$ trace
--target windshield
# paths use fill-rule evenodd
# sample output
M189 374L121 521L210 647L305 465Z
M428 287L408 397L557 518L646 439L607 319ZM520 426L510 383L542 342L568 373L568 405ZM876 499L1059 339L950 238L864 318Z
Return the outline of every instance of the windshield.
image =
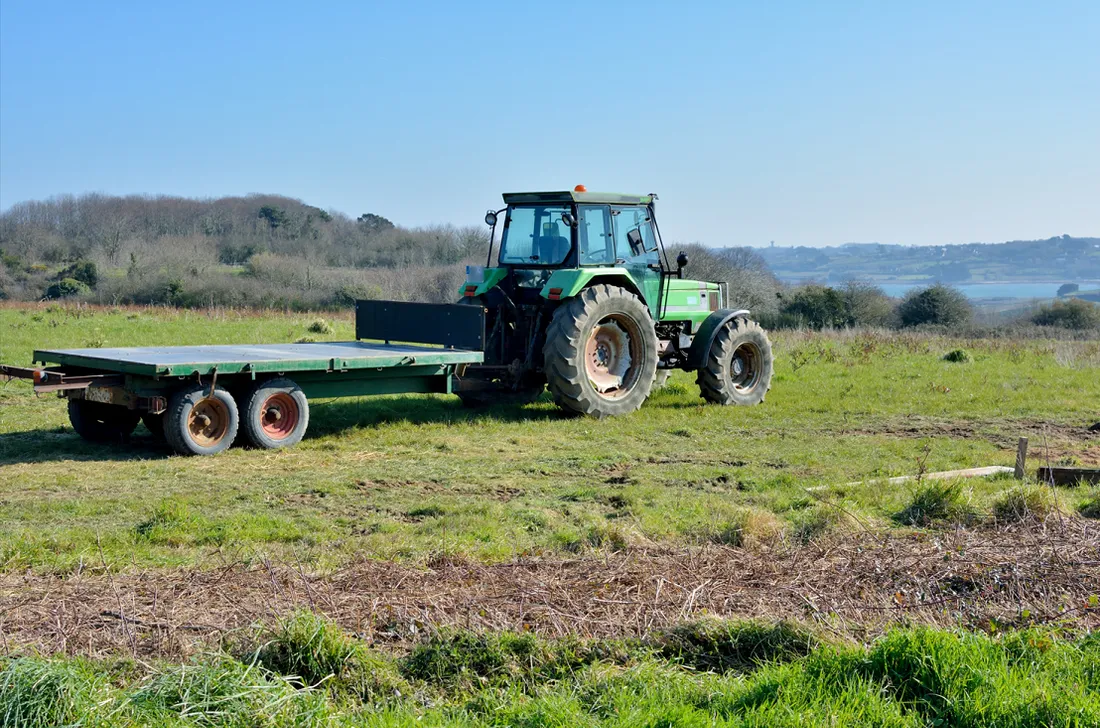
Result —
M570 211L570 207L565 205L533 206L511 207L508 212L499 253L499 264L548 266L562 264L571 250L570 228L562 219L563 214Z

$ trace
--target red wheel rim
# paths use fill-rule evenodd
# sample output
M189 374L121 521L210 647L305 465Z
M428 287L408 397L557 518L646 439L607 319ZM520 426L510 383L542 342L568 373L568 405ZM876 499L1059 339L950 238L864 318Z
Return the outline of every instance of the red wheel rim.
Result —
M263 432L272 439L279 440L287 438L294 432L300 417L299 405L290 394L279 392L272 395L265 400L260 408L259 413L260 422Z

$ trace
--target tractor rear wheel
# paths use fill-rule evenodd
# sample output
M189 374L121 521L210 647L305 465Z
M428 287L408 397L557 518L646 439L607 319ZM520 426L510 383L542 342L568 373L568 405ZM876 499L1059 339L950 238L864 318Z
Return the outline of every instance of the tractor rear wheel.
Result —
M285 447L296 444L303 438L309 423L309 409L308 402L301 388L293 381L287 378L275 378L256 384L245 397L243 431L248 442L255 447L269 449Z
M586 289L556 310L547 332L543 353L548 388L557 404L567 412L600 418L628 413L638 409L648 396L654 383L657 363L657 340L653 321L645 304L634 294L620 287L600 284Z
M177 391L170 399L164 417L164 432L166 441L176 453L183 455L213 455L228 449L236 437L239 423L238 408L232 396L225 389L217 388L212 393L206 385L194 384Z
M709 350L706 365L697 371L697 381L703 398L710 402L725 405L754 405L763 401L769 388L773 370L773 359L770 342L765 332L757 323L744 318L736 318L727 323L720 329Z
M140 414L123 406L103 403L82 399L68 399L68 414L74 430L85 440L100 443L117 443L125 441L133 432L140 418Z

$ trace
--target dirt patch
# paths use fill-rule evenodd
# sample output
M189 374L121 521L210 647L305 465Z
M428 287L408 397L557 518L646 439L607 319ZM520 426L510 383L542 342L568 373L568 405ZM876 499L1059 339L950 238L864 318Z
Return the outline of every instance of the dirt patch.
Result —
M829 543L750 550L719 547L672 551L632 550L607 556L559 560L531 558L493 566L438 557L422 567L365 560L329 574L312 574L289 564L228 565L221 568L61 576L7 574L0 576L0 637L5 652L28 647L48 653L182 657L212 645L231 632L303 607L322 612L374 644L415 642L427 630L446 625L477 629L532 630L547 636L634 636L704 615L799 619L854 636L867 637L896 622L985 627L1059 621L1081 628L1100 629L1100 611L1093 602L1100 586L1100 525L1057 513L1047 520L997 530L984 529L892 536L862 532Z
M883 421L874 426L845 430L843 434L922 438L941 437L965 439L976 438L985 440L1004 450L1015 452L1019 437L1027 437L1029 441L1029 463L1056 463L1065 458L1071 458L1083 465L1100 465L1100 431L1092 431L1087 422L1079 424L1051 423L1029 420L995 419L980 421L941 420L934 418L915 415L901 419Z

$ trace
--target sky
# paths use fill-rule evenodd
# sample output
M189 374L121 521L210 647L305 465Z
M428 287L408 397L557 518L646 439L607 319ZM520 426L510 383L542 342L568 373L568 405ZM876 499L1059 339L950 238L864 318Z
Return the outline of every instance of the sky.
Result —
M405 225L474 224L509 191L567 189L583 183L591 190L659 194L658 214L665 241L729 245L835 245L851 242L942 244L1100 234L1100 2L929 1L919 2L453 2L55 2L0 0L0 207L63 193L165 194L201 197L275 192L355 216L370 211Z

